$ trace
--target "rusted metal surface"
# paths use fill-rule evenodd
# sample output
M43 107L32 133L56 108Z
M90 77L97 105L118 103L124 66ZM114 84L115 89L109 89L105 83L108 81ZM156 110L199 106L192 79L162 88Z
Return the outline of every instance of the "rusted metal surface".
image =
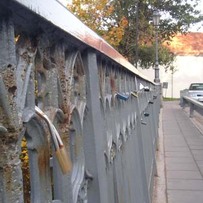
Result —
M0 101L0 202L5 203L37 202L42 203L66 202L73 203L144 203L150 203L153 177L156 171L155 156L160 103L158 89L155 85L142 75L119 54L102 39L85 26L61 5L56 1L52 0L38 1L15 0L9 1L1 0L0 6ZM72 167L68 174L63 174L58 161L59 156L55 152L63 146L71 161ZM21 140L26 140L29 168L29 174L22 173L21 162ZM23 197L23 188L31 188ZM39 115L37 109L43 112L44 117ZM26 183L22 176L29 175ZM60 135L60 140L56 137ZM30 197L26 196L30 193Z
M32 1L20 0L14 0L14 2L16 2L24 6L39 15L46 20L51 22L51 23L67 33L68 33L75 38L76 38L90 47L94 48L105 55L109 57L114 61L124 66L129 70L138 75L139 75L146 80L148 80L148 78L143 75L119 53L103 39L90 29L86 26L62 5L60 4L55 0L44 0L43 2L39 0ZM47 9L47 5L49 5L49 10ZM65 20L60 20L63 19L68 19L67 21Z
M20 161L18 156L19 152L18 146L16 145L22 124L18 123L17 106L15 101L16 97L16 90L17 88L15 70L16 72L16 64L14 40L14 30L12 22L10 19L1 18L0 33L0 39L2 47L0 53L0 124L1 128L0 133L0 175L1 179L0 200L2 202L22 202L22 184L20 170Z

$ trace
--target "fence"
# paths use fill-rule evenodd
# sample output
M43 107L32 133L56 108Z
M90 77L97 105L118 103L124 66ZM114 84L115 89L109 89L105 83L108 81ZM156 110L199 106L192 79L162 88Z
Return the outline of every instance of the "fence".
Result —
M0 0L0 143L0 202L5 203L49 203L147 203L151 202L151 195L154 175L156 171L155 157L160 101L159 88L141 74L108 44L84 25L59 3L53 0L35 0L31 1L23 0Z

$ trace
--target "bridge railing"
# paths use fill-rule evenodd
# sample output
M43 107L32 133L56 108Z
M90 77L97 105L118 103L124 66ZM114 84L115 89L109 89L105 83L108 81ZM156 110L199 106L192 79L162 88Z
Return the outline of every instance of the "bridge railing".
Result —
M158 123L160 104L159 87L142 75L116 51L102 39L84 25L59 3L53 0L36 0L32 1L20 0L0 0L0 7L0 144L0 202L5 203L29 202L34 203L82 203L116 203L120 202L133 203L151 203L151 194L153 186L153 177L156 172L155 155L158 132Z
M192 98L187 96L183 96L181 102L182 100L181 105L184 109L185 107L189 107L190 111L190 117L193 117L194 115L194 111L195 111L201 115L203 116L203 103L196 100Z

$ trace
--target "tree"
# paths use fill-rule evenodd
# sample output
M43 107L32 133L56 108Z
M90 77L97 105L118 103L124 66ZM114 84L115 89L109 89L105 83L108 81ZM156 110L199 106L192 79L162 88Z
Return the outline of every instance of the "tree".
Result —
M111 44L112 46L117 47L122 39L124 34L125 27L127 27L128 23L124 15L118 20L112 19L111 16L115 11L112 3L107 0L99 0L101 1L93 0L72 0L72 4L68 5L68 8L84 23Z
M150 67L153 67L155 62L154 63L155 55L155 45L153 44L151 45L143 45L139 46L139 48L138 52L139 58L138 62L141 67L146 69ZM167 47L163 46L160 46L158 51L159 59L159 64L164 67L166 71L172 67L173 67L173 62L175 59L175 54L171 52L170 51Z
M73 0L73 4L68 8L85 23L105 39L133 64L139 63L140 66L144 68L148 68L154 65L155 61L153 45L155 36L154 27L152 23L152 15L154 10L158 9L164 17L162 17L159 28L159 63L168 68L175 56L165 47L163 47L162 42L169 39L178 33L186 33L192 24L198 23L203 20L203 17L197 7L199 0L149 0L99 0L101 1L93 0Z
M164 68L168 68L172 62L170 61L174 59L173 54L161 44L166 40L171 40L169 39L178 33L186 33L191 25L203 20L203 16L199 14L201 13L196 8L199 0L193 1L193 5L189 4L190 0L161 0L157 1L153 0L150 1L146 0L136 0L128 1L128 4L125 4L125 0L119 0L114 2L117 6L113 5L118 11L114 13L120 13L122 9L122 15L126 16L129 23L129 27L126 27L124 36L122 40L117 48L131 63L136 64L137 62L144 68L148 68L154 65L155 61L153 45L155 38L155 31L154 27L152 23L152 17L154 9L158 9L162 15L162 17L158 31L159 31L159 63L166 66ZM164 50L163 55L161 52Z

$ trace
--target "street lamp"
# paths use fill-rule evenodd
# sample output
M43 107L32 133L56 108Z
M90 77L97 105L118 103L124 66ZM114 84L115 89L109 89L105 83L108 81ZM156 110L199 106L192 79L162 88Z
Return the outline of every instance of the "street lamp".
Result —
M154 82L156 83L160 83L159 72L159 68L158 53L158 28L159 24L160 16L159 12L156 9L153 13L153 23L155 27L155 43L156 41L155 46L156 44L155 51L155 58L156 56L155 61L155 77Z

